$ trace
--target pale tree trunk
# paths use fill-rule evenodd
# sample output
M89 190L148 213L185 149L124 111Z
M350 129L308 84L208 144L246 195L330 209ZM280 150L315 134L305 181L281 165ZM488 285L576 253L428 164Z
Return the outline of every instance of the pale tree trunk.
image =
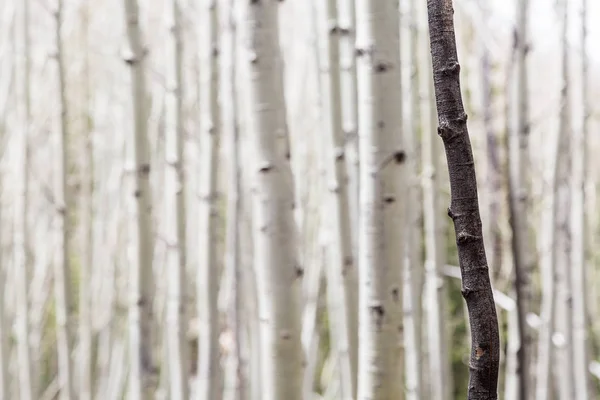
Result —
M68 113L66 99L65 76L63 58L61 27L62 29L63 4L62 0L58 0L54 13L55 19L55 41L56 51L55 55L57 87L59 94L54 136L55 140L56 162L54 174L55 183L56 231L57 238L56 243L57 250L54 262L55 308L56 319L60 397L65 400L74 398L75 394L72 362L71 357L73 343L74 317L74 307L70 287L72 283L71 274L70 252L71 248L69 214L71 210L71 198L67 184L67 177L69 165L69 156L67 126L67 117Z
M18 34L19 38L17 72L18 85L22 99L18 99L21 105L19 122L22 130L19 134L18 149L19 154L16 191L17 197L15 202L14 257L16 288L15 292L16 310L15 325L16 323L18 361L19 399L26 400L34 400L37 396L37 380L33 376L32 353L29 345L30 333L30 309L28 297L29 290L30 262L28 254L30 241L27 217L29 212L29 198L30 158L29 141L31 120L30 99L30 74L31 70L29 28L30 15L29 10L29 0L23 0L20 4L19 11Z
M244 27L249 84L246 103L249 108L248 125L253 144L252 178L254 185L253 201L254 247L260 324L262 375L262 400L286 399L293 400L302 399L303 359L301 336L300 293L303 269L298 263L296 243L296 229L294 219L294 189L291 167L286 153L281 151L277 138L282 135L287 136L284 89L273 77L282 76L282 58L279 46L278 10L279 2L272 0L246 3Z
M567 36L568 28L568 4L566 0L560 2L562 17L562 81L559 130L558 135L558 145L555 162L556 168L556 180L554 190L556 194L556 202L554 206L554 212L556 216L556 224L554 228L556 232L555 241L553 245L556 249L556 267L555 271L556 321L554 339L556 347L553 363L556 367L554 371L556 381L558 385L558 396L560 400L575 399L575 391L572 352L573 348L572 325L573 312L571 304L572 299L571 276L571 239L570 235L571 209L571 168L572 158L570 100L569 79L570 75L568 64L569 53Z
M137 0L124 0L126 29L129 49L125 62L129 69L132 101L133 127L128 146L130 162L133 166L131 181L129 203L132 221L130 221L129 250L130 271L129 290L129 353L130 357L129 394L133 399L152 399L156 385L157 371L154 363L153 344L153 291L154 287L153 271L154 241L152 223L152 194L150 186L150 153L149 149L146 104L145 59L139 16L139 8Z
M318 0L319 51L322 103L321 113L325 132L322 142L325 148L327 171L326 177L328 192L326 199L326 208L330 210L331 216L328 222L332 246L329 252L330 261L327 268L327 287L331 342L335 346L332 350L337 360L341 390L340 395L342 399L354 399L356 389L352 366L358 349L351 346L351 338L355 332L349 329L356 326L356 309L357 277L352 250L352 241L350 212L346 181L345 148L342 121L339 52L340 29L337 23L337 7L336 0Z
M222 372L220 365L218 291L219 285L219 268L216 250L218 241L217 231L218 225L217 188L219 143L221 133L219 99L218 101L219 75L218 6L216 0L204 0L202 6L200 41L201 45L200 54L203 65L201 72L201 84L202 90L201 105L203 112L201 134L201 141L200 192L202 200L200 206L200 260L197 279L198 291L198 310L200 314L200 330L198 360L198 384L197 399L218 400L221 395Z
M229 162L228 181L229 179L227 207L226 269L230 271L232 278L232 295L228 319L228 325L234 339L233 348L228 358L228 370L224 396L224 400L249 400L249 383L246 374L246 339L243 314L246 291L241 277L246 278L250 274L243 274L242 270L240 250L240 226L242 217L240 155L238 115L237 107L238 97L236 88L237 72L236 64L237 50L237 21L235 13L235 0L224 0L221 8L226 11L222 17L223 23L223 33L222 37L223 49L222 67L223 75L222 109L223 121L223 130L229 142Z
M438 132L444 143L450 178L451 202L448 212L454 223L459 261L462 279L462 293L468 307L471 336L471 354L469 364L470 373L467 398L471 400L497 400L497 391L500 345L498 323L483 241L481 222L479 213L477 187L473 156L460 89L460 66L458 62L455 39L452 2L445 0L428 0L428 8L431 49L439 127Z
M416 400L423 397L423 384L422 380L423 366L422 361L423 357L421 337L422 319L422 307L421 296L423 289L423 279L422 246L423 236L422 213L422 188L420 178L420 163L421 159L419 141L422 134L419 70L419 20L417 16L417 2L413 0L409 3L408 22L410 32L408 53L410 58L410 111L408 121L408 131L406 135L406 144L408 155L407 166L408 170L409 196L406 205L407 222L406 227L406 253L404 269L404 297L403 301L404 315L404 332L406 384L407 400Z
M92 400L95 383L93 377L92 342L92 320L91 315L92 301L91 284L94 268L93 246L94 242L93 227L94 221L93 206L94 184L94 157L91 118L91 84L89 54L89 33L88 33L90 17L92 11L90 2L84 6L83 15L83 31L85 47L84 62L84 68L85 78L84 85L85 106L84 111L85 123L81 149L82 191L80 210L81 226L80 237L81 253L81 261L79 281L79 352L78 356L79 394L79 400Z
M509 149L508 153L509 173L509 203L510 223L512 230L512 242L513 266L515 277L514 285L517 304L517 318L519 339L514 341L518 366L514 371L518 376L518 389L515 393L518 399L528 400L529 386L531 374L532 340L530 330L526 322L526 316L530 309L531 297L531 270L528 227L528 212L527 201L528 185L527 178L529 174L527 169L529 130L528 73L527 63L528 43L528 18L529 0L523 0L518 3L517 22L514 47L516 55L516 73L513 81L514 103L514 109L513 113L514 123L509 135Z
M339 41L340 47L340 79L341 89L342 125L345 143L345 154L347 173L350 216L352 224L352 241L355 260L357 255L357 245L359 194L359 171L360 163L358 151L358 119L357 86L355 44L355 28L356 24L355 7L355 0L338 0L338 25L340 37ZM355 317L354 325L349 326L349 330L353 332L350 341L351 348L357 348L358 342L358 325ZM357 358L357 351L352 360L352 375L356 390ZM357 303L357 294L354 302Z
M358 399L402 399L404 394L402 337L403 323L402 313L403 285L402 275L404 259L405 213L405 152L401 133L402 119L400 54L399 39L399 11L397 2L358 0L356 9L357 21L357 63L359 114L360 189L359 248L359 342Z
M573 368L576 400L585 400L589 398L588 362L587 326L586 317L587 310L586 303L587 290L585 269L586 265L586 251L585 192L587 156L587 138L589 105L587 100L588 84L587 76L588 72L587 53L587 0L582 0L581 20L582 70L582 99L582 117L581 126L577 126L573 134L572 181L571 238L572 242L570 271L571 275L572 314L573 330Z
M428 126L428 130L423 132L422 138L423 182L423 210L425 238L425 272L424 301L428 362L427 379L430 398L443 400L451 398L450 361L448 354L448 339L444 318L445 314L444 299L444 280L441 270L444 265L445 236L443 231L442 208L439 201L442 169L440 164L441 158L439 142L435 136L436 116L431 60L427 44L423 42L421 49L427 53L425 63L428 72L426 76L429 104L426 115L431 122Z
M168 327L165 331L167 348L170 394L171 400L187 400L189 396L189 364L188 355L189 351L186 340L187 327L186 296L186 237L185 182L183 168L185 161L183 157L184 140L182 114L183 89L182 80L182 46L180 17L181 9L180 0L170 0L167 5L167 24L169 32L169 38L167 42L166 63L167 92L165 102L165 158L166 162L165 189L165 209L168 276L167 281L166 322Z

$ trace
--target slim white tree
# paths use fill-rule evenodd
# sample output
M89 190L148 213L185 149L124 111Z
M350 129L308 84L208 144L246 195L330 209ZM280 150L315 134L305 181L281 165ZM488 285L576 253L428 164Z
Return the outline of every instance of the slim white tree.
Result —
M153 288L154 284L152 264L154 252L154 235L151 223L152 215L152 194L150 186L150 155L148 139L147 112L146 108L145 59L139 16L139 8L137 0L124 0L124 13L129 50L125 62L129 69L133 120L133 127L128 144L128 158L133 167L131 180L129 204L131 216L128 254L130 263L129 297L129 353L130 357L129 386L129 395L134 399L144 400L153 398L156 382L156 369L154 364L153 343Z
M587 34L587 0L582 0L581 9L581 44L582 48L581 61L581 104L582 114L581 125L574 129L572 138L573 142L572 173L571 188L572 192L571 227L571 285L573 325L573 359L575 392L577 400L584 400L589 398L588 366L588 354L586 312L587 314L586 299L588 291L586 286L586 257L585 191L587 156L587 141L589 112L588 95L588 87Z
M30 265L30 260L28 256L30 241L27 217L29 212L30 153L29 144L31 117L31 98L30 87L31 69L29 20L30 22L29 0L23 0L18 10L18 36L17 79L21 97L19 101L20 106L19 119L21 130L18 137L18 150L19 154L16 187L17 198L15 202L14 241L15 250L13 256L13 261L15 266L16 296L16 318L19 388L19 398L25 400L34 400L37 396L37 381L33 376L32 353L29 345L30 331L30 325L29 321L30 311L28 295L29 291Z
M167 42L166 64L167 92L165 102L165 154L167 171L165 177L165 203L167 254L168 275L166 313L166 321L169 328L165 330L167 347L170 394L171 400L187 400L189 396L189 371L188 350L186 340L187 327L186 296L185 292L186 282L186 237L185 182L183 168L185 161L183 157L184 139L183 135L182 106L183 87L182 82L182 46L180 17L181 7L179 0L171 0L167 5L166 15L169 38Z
M329 220L332 245L329 252L330 262L327 268L329 320L331 324L331 342L336 346L333 350L336 355L341 386L340 397L346 400L355 397L356 383L352 367L357 351L351 340L356 333L352 328L357 326L356 316L357 306L357 277L352 248L352 234L345 159L345 147L342 120L340 76L340 28L337 23L337 7L336 0L329 0L325 2L318 0L319 49L321 99L321 115L325 128L322 142L326 150L327 180L329 193L326 203L331 212L331 216Z
M202 158L200 168L201 179L200 230L200 259L198 274L198 308L201 320L200 345L198 356L198 384L197 399L219 400L221 393L222 372L220 366L218 291L219 287L219 268L216 247L218 240L217 234L218 222L217 194L218 154L221 133L219 99L219 66L218 5L216 0L204 0L201 7L200 56L203 61L201 72L201 82L202 94L201 101L203 125L201 131Z
M72 208L71 198L67 182L69 159L67 124L67 118L68 112L66 98L65 75L62 44L63 1L58 0L54 11L55 33L55 54L57 87L59 98L57 104L57 114L55 118L55 128L54 137L55 141L56 161L54 174L55 184L54 200L56 209L55 226L57 238L56 243L57 249L54 263L55 307L59 371L60 399L69 400L75 398L75 384L73 376L73 366L71 356L74 338L74 307L70 288L71 282L71 265L70 261L71 239L69 216Z
M287 136L287 126L283 88L277 78L282 75L282 59L279 41L279 2L274 0L263 0L246 3L244 9L245 67L249 83L246 104L249 109L248 124L254 156L252 161L254 245L254 259L256 271L261 341L262 383L262 399L268 400L285 399L294 400L302 398L303 359L301 339L300 292L303 273L303 267L298 263L296 241L296 228L294 218L294 188L290 163L277 140L282 135Z
M358 0L356 9L357 21L357 63L359 115L360 190L359 247L359 354L358 399L403 399L402 308L402 267L404 260L404 244L405 200L404 166L406 155L402 146L401 85L398 2L385 2L373 0Z

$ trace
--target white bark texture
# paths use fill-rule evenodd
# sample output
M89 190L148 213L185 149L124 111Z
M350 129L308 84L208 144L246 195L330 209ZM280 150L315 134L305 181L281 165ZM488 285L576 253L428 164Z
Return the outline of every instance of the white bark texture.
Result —
M131 215L128 254L130 263L129 298L129 350L130 361L129 384L129 395L132 399L146 400L152 398L157 381L153 350L153 287L154 283L152 266L154 251L154 241L152 223L152 195L150 185L150 158L146 106L145 59L139 16L139 8L137 0L124 0L124 13L129 50L125 62L129 69L133 119L133 129L128 143L129 159L134 168L131 180L129 204Z
M218 303L219 273L218 257L216 252L218 220L217 198L218 154L221 132L219 103L218 99L219 77L218 52L219 54L217 0L205 0L201 5L201 22L200 53L205 65L201 71L202 102L203 112L201 135L201 152L202 156L200 170L201 177L200 232L200 247L201 251L198 275L198 309L201 317L198 358L198 371L199 385L197 393L197 400L218 400L222 392L222 372L220 366L219 326Z
M171 0L167 5L167 25L169 32L169 38L167 42L166 63L167 94L165 101L165 154L167 171L165 177L165 203L167 255L167 281L166 321L168 328L165 333L167 346L170 395L171 400L187 400L189 396L189 364L188 355L189 351L186 341L187 324L186 297L186 235L185 184L183 167L185 163L183 156L184 139L182 117L182 98L183 94L182 73L182 48L180 16L181 10L180 0Z
M322 117L325 133L323 137L327 169L326 175L328 194L326 199L327 209L332 210L328 222L332 246L329 251L330 261L327 268L329 320L331 324L331 343L335 346L333 350L337 359L342 399L354 399L356 389L355 375L351 374L355 370L357 351L356 341L352 340L357 333L351 328L357 326L357 275L352 250L352 228L351 224L345 159L344 137L342 127L341 91L340 84L340 51L339 40L341 31L337 23L337 7L336 0L318 1L319 37L319 53L322 101Z
M405 200L404 166L406 155L402 146L401 85L398 2L359 0L356 7L357 23L357 64L359 112L360 190L359 246L359 351L358 400L402 399L404 392L403 382L402 325L402 268L404 260Z
M264 0L246 3L244 28L249 85L246 104L250 108L248 126L252 140L254 157L252 168L254 188L253 198L254 248L258 295L261 343L262 381L262 400L302 399L303 358L301 341L300 296L303 268L297 261L296 230L294 219L294 189L290 163L278 142L278 137L287 136L284 92L277 78L282 72L282 58L279 43L278 12L279 2L274 0Z
M55 133L54 131L56 161L54 174L55 182L55 227L57 238L55 244L57 248L54 264L55 307L59 372L60 399L69 400L75 398L75 384L73 374L73 367L71 355L74 337L74 307L70 287L72 283L71 276L70 249L70 224L68 216L71 209L71 202L67 180L69 158L67 124L67 117L68 113L66 99L65 76L63 61L62 39L61 30L62 26L63 6L62 0L58 0L54 11L55 23L55 46L56 78L59 97L57 104L57 112L55 118Z

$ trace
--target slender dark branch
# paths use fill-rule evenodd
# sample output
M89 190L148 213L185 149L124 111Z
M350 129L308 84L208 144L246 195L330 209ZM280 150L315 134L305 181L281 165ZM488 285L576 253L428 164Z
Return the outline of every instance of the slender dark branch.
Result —
M482 228L478 205L477 185L472 150L467 127L467 121L460 89L460 67L458 61L454 28L452 0L428 0L428 16L435 92L439 126L438 131L444 143L450 178L451 200L449 214L454 223L460 268L462 279L462 292L468 307L472 341L469 366L470 372L467 400L496 400L498 379L500 343L497 318L482 234Z

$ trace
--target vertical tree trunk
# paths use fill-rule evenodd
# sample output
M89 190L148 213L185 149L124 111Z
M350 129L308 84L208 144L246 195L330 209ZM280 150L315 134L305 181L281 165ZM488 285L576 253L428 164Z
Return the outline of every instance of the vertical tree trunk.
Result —
M357 5L357 62L359 113L360 190L359 247L359 342L358 400L399 399L404 398L403 377L402 331L403 327L402 312L403 286L402 273L404 260L405 202L404 164L406 159L401 130L402 123L401 82L399 35L399 14L398 3L367 0L358 0Z
M252 177L254 184L253 204L254 244L254 259L256 267L261 344L262 380L262 400L286 399L295 400L302 398L303 359L301 339L300 292L304 268L298 263L296 243L296 229L294 219L294 189L289 154L282 151L277 139L280 135L288 136L283 88L274 77L281 76L282 64L279 37L278 2L274 0L263 0L246 3L244 29L249 83L247 103L250 108L248 123L253 145Z
M133 120L133 129L129 143L129 156L134 168L130 196L130 208L133 219L130 223L130 265L129 334L130 371L129 376L129 395L136 399L144 400L152 398L155 390L157 373L154 363L152 326L153 322L153 270L152 266L154 253L153 229L151 224L152 210L152 195L150 185L150 158L147 123L144 53L139 17L139 8L137 0L124 0L126 30L130 55L124 59L130 71Z
M572 159L570 94L569 85L570 73L569 69L568 18L568 10L569 6L566 0L560 2L562 17L562 80L560 120L556 158L556 181L554 189L556 193L556 200L554 211L556 218L556 235L554 245L556 249L555 294L557 298L555 336L560 339L555 350L554 366L556 364L555 379L558 384L559 400L575 399L574 375L572 354L573 348L572 322L573 322L571 275L571 238L570 234L571 210L571 167Z
M69 216L72 204L67 183L67 177L69 165L69 158L67 124L67 111L65 80L61 31L62 27L63 5L62 0L58 0L54 13L55 21L56 70L57 88L59 92L58 111L55 122L55 148L57 156L57 162L55 172L56 231L57 237L56 245L58 249L54 263L55 307L58 352L60 397L64 400L69 400L75 398L73 371L71 356L73 343L74 317L74 307L70 287L72 283L70 261L71 239Z
M352 234L345 159L345 146L342 125L341 91L340 82L340 50L339 41L341 29L337 23L337 7L336 0L319 1L318 25L319 29L320 69L322 101L321 115L325 124L326 133L322 142L326 149L327 180L329 192L326 203L331 212L331 217L328 221L333 245L329 252L330 262L327 268L329 320L331 325L332 344L336 347L333 351L337 359L342 399L350 399L355 396L356 386L355 377L352 373L357 353L356 343L351 340L356 333L350 329L357 326L356 316L357 304L357 275L352 250Z
M229 372L230 384L225 387L230 386L231 397L224 396L224 400L249 400L249 384L246 372L247 366L246 353L245 320L243 315L246 292L242 278L250 275L242 273L240 237L240 226L242 217L240 155L238 115L238 94L236 89L237 71L236 65L237 51L237 25L235 0L225 0L222 4L225 11L223 17L223 32L222 39L224 56L222 60L223 82L222 106L223 124L223 130L229 141L229 169L228 174L229 180L227 209L226 268L231 271L233 291L228 319L229 327L235 338L234 349L229 357Z
M460 70L457 56L453 17L452 0L428 0L428 9L433 72L439 123L438 132L444 142L450 178L451 202L448 212L454 223L460 268L462 277L462 292L468 307L471 332L471 342L470 373L468 395L468 400L497 400L497 391L500 345L498 327L498 323L483 242L481 222L479 214L476 178L472 151L466 122L467 118L462 102L459 74Z
M22 104L20 115L20 122L22 130L19 136L19 166L16 192L18 197L15 202L14 257L16 289L16 320L18 364L19 399L26 400L34 400L37 396L37 380L33 376L32 353L29 345L30 333L29 283L30 259L28 255L29 249L29 232L27 219L29 211L29 168L30 158L29 141L31 120L30 99L30 74L31 70L29 28L30 15L29 10L29 0L23 0L19 9L19 20L18 27L19 39L17 51L20 53L17 58L20 62L17 66L18 85L21 90Z
M576 390L576 400L584 400L589 398L588 381L588 345L586 339L587 331L586 316L586 298L588 291L586 287L586 276L585 271L586 261L585 257L586 253L585 200L585 191L587 156L588 104L587 98L588 88L587 76L588 72L587 51L587 0L582 0L581 20L582 74L582 117L581 126L576 128L573 133L572 198L571 233L572 243L571 264L570 268L571 274L573 317L573 353L574 382Z
M360 163L358 151L358 114L355 40L356 30L355 0L338 0L338 24L340 37L339 41L340 47L340 79L341 89L342 125L346 150L345 155L347 170L349 205L352 230L352 241L355 260L357 255L357 242L359 198L359 171ZM353 333L350 339L350 347L358 348L358 325L355 317L354 325L348 328ZM352 363L352 373L356 388L357 360L357 352L354 353Z
M404 277L404 297L403 301L404 317L404 330L406 390L408 400L415 400L423 397L422 390L423 355L421 338L422 318L422 307L423 276L422 249L423 233L422 216L423 212L420 173L420 160L421 156L419 142L422 132L419 72L419 56L418 52L419 38L419 21L417 17L417 1L409 2L408 21L410 32L408 53L410 58L410 77L409 81L410 105L410 118L408 118L408 131L405 136L408 155L407 163L409 191L406 212L407 217L405 246L406 250Z
M167 90L165 107L165 155L167 167L165 179L165 209L167 229L166 233L168 274L166 312L166 320L168 328L165 333L167 337L168 366L170 387L170 399L175 400L187 400L189 396L189 364L186 337L187 330L186 293L186 237L185 182L183 170L185 163L183 156L184 140L182 114L183 89L182 78L182 49L180 16L181 8L179 0L171 0L167 6L167 22L170 35L167 45L166 61L167 65Z
M84 64L85 78L84 85L85 106L84 111L85 123L81 149L82 181L81 214L81 262L79 282L80 286L79 301L79 400L92 400L95 383L93 379L92 338L92 323L91 314L92 302L91 283L94 263L93 248L94 241L93 230L94 159L91 119L92 110L90 85L91 85L89 54L89 28L92 5L88 3L83 11L83 31L85 45Z
M518 19L515 33L516 71L513 90L514 94L514 117L515 123L509 134L509 149L508 153L509 169L509 211L512 234L513 267L515 275L514 287L516 295L519 339L516 353L518 364L516 371L518 378L518 398L524 400L528 399L530 376L530 362L532 355L532 340L530 330L526 322L526 316L530 309L531 298L530 277L531 273L528 229L527 184L528 170L527 170L529 126L527 55L529 46L527 40L529 0L523 0L518 3Z
M219 268L217 254L218 230L217 186L218 168L218 158L221 130L220 111L218 98L219 76L218 6L216 0L205 0L202 5L202 25L200 41L201 45L200 54L204 64L201 73L201 87L203 87L201 102L203 110L201 137L202 157L200 171L201 176L200 187L202 199L200 207L200 247L201 251L198 275L198 309L200 313L201 333L199 340L198 366L199 387L197 393L197 400L218 400L221 395L222 372L220 366L220 357L219 334L220 330L218 306Z
M7 268L5 268L5 261L4 254L0 254L0 259L2 263L2 267L0 267L0 398L5 399L10 398L10 375L9 366L11 358L10 357L9 337L11 334L11 330L6 313L5 306L5 301L7 290ZM3 221L2 218L3 212L0 216L0 225Z

